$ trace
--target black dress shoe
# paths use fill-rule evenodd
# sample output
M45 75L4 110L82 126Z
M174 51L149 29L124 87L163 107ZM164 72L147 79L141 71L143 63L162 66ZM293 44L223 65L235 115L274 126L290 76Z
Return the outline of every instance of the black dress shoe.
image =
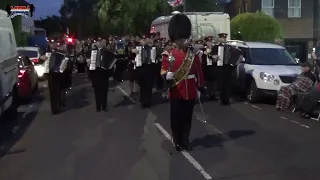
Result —
M190 145L183 145L181 146L183 150L188 151L192 151L193 149L194 148Z
M108 108L103 108L102 111L104 112L108 112Z
M183 150L181 146L179 144L175 144L175 147L176 151L182 151Z

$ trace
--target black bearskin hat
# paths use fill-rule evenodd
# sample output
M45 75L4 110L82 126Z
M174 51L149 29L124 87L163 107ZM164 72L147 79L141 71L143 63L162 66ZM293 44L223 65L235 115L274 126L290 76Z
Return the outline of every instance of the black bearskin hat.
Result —
M191 35L191 30L192 26L190 21L188 17L186 15L179 13L181 14L177 14L172 17L169 23L168 32L170 40L173 42L180 39L188 39Z

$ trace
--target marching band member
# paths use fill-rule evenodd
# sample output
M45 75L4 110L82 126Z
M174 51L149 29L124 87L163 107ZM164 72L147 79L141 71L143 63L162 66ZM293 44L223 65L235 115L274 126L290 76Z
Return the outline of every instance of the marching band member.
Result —
M146 38L141 40L141 45L136 47L137 48L133 50L137 55L135 60L138 73L138 82L140 89L140 96L141 108L150 108L151 106L152 90L154 82L154 65L156 61L156 47L152 45L151 41L150 36L146 36L144 37Z
M137 76L135 62L136 54L131 51L136 47L137 43L133 40L135 39L131 39L131 40L128 44L128 50L129 56L128 54L129 64L128 68L129 74L129 80L130 96L131 96L135 94L137 89L138 89L137 84Z
M63 73L65 72L67 68L67 64L69 60L66 55L66 52L64 48L59 48L57 49L52 51L51 56L50 54L50 59L48 59L48 66L46 66L46 71L49 72L48 75L48 84L50 96L51 110L52 115L59 114L61 111L61 101L62 89L61 85L63 77Z
M123 76L126 66L125 55L127 51L127 48L125 43L123 39L118 39L116 42L115 47L115 51L116 57L118 60L116 64L115 77L116 80L122 82L123 80Z
M242 53L240 49L234 46L230 45L226 45L227 40L226 39L228 35L229 34L223 33L221 33L217 35L219 35L220 41L219 47L218 47L219 60L217 62L217 66L219 67L220 85L219 90L221 105L229 105L230 103L230 94L231 88L230 86L232 78L232 74L234 70L234 69L240 62L243 58ZM223 51L219 51L220 48L222 50L222 46L223 47Z
M156 56L155 73L155 80L157 89L162 91L163 89L164 82L162 77L160 73L161 67L162 62L161 64L162 57L161 59L161 53L164 52L165 49L161 47L161 43L160 39L155 39L154 46L155 44L156 50Z
M196 51L196 53L199 57L200 59L200 63L202 60L202 56L205 50L203 43L203 40L198 40L194 42L196 43L195 44L194 47Z
M111 70L116 62L116 59L114 53L112 52L110 44L107 44L106 41L102 41L101 43L97 49L93 49L91 53L90 65L90 69L92 72L92 86L94 90L96 106L96 111L98 112L102 111L106 112L108 111L107 104L107 100L109 85L109 79L111 74Z
M150 108L151 106L152 91L155 77L154 74L154 68L156 61L156 48L152 43L152 39L151 41L150 36L145 36L145 43L142 49L142 71L140 75L140 84L139 82L140 87L140 91L141 107L144 108Z
M212 41L214 37L210 36L206 38L205 37L206 42L206 46L204 52L204 53L202 56L202 62L204 69L204 75L207 86L207 91L209 96L209 100L217 100L216 92L217 90L217 80L218 76L217 71L217 61L219 57L218 56L218 46L214 46Z
M170 19L168 30L169 36L171 41L174 42L176 47L169 51L169 56L163 56L161 73L166 80L172 84L169 93L171 108L171 126L174 145L177 151L185 150L190 151L192 148L189 142L189 137L191 128L191 124L195 102L195 100L199 95L198 90L202 91L203 81L202 67L198 56L194 54L190 48L186 48L185 43L187 39L191 36L191 23L188 17L183 14L176 14Z

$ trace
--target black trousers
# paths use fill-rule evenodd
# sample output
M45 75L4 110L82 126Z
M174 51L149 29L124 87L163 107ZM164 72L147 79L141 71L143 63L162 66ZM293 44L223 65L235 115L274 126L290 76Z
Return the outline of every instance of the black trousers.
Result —
M50 72L48 75L48 84L50 97L51 111L53 114L58 113L61 111L61 94L62 90L61 86L62 74L53 72Z
M173 99L170 100L171 105L170 110L171 128L172 132L173 140L175 144L184 145L189 145L189 138L191 129L193 113L194 106L195 104L195 100Z
M103 88L97 87L95 87L94 90L95 98L96 106L96 110L106 109L107 107L107 101L108 91Z
M100 110L108 108L107 107L107 100L109 84L109 71L99 68L95 69L97 70L91 72L92 78L92 85L94 90L96 106L96 110Z
M116 67L114 75L114 79L121 82L122 80L123 82L124 73L126 69L126 62L128 62L124 59L119 59L116 63Z
M140 96L140 100L142 105L151 105L152 93L152 91L154 83L154 64L148 64L142 66L139 71L140 74L139 75Z
M233 67L228 65L223 65L225 66L219 67L218 66L220 79L219 82L219 94L221 103L225 105L228 105L230 102L229 97L230 99L230 91L232 78L232 74L234 69Z
M161 91L164 87L164 80L161 74L160 75L161 67L161 63L157 63L156 65L155 63L155 76L156 86L159 91L161 88Z

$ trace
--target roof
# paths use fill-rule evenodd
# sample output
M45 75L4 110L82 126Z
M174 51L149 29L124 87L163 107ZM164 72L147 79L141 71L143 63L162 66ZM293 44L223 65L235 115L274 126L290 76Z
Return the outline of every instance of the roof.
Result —
M230 40L228 43L228 44L233 45L240 47L251 48L266 48L281 49L285 49L284 47L276 44L271 43L259 42L246 42L234 40Z
M35 47L27 46L25 47L17 47L17 50L26 50L29 51L27 50L32 51L38 51L39 49L39 47Z

